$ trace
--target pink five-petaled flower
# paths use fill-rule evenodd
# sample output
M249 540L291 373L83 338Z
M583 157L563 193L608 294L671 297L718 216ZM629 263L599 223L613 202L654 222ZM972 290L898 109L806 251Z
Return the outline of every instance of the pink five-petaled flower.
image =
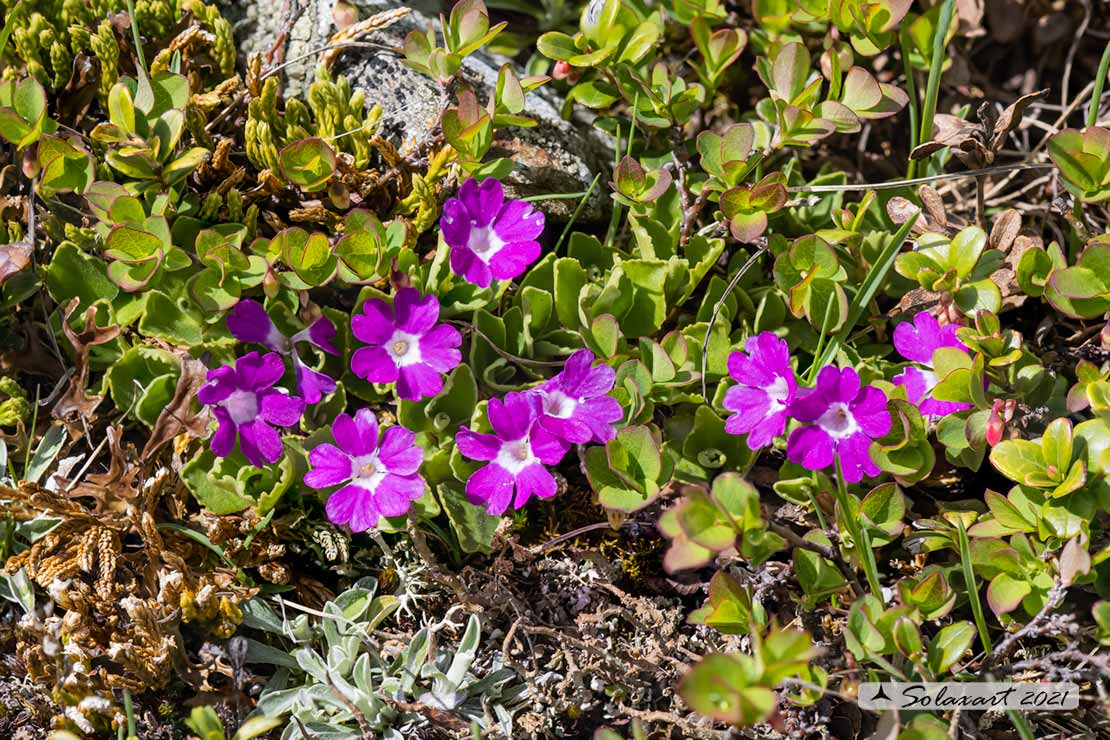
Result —
M374 383L397 383L397 396L404 400L418 400L438 394L444 384L440 373L448 373L461 362L461 334L448 324L437 324L441 307L435 295L422 296L415 288L401 288L395 294L392 308L382 299L370 299L363 304L361 313L352 317L351 328L354 336L369 345L356 350L352 358L352 371L360 377Z
M818 375L816 387L801 395L790 405L789 412L793 418L805 424L791 433L787 445L787 459L813 471L830 467L838 457L844 481L853 483L861 480L864 474L875 477L881 470L871 458L869 448L872 440L888 433L891 427L891 418L887 410L887 399L882 391L872 386L862 387L858 374L851 368L838 369L833 366L825 366Z
M276 463L281 457L284 448L280 435L271 425L284 427L296 424L303 414L305 403L302 399L290 396L282 389L273 387L285 372L285 366L279 354L271 353L261 356L255 351L238 358L235 365L227 365L207 371L208 384L198 389L197 398L201 403L213 406L213 412L218 422L218 427L209 446L216 456L225 457L233 451L237 433L242 454L254 465L260 467L268 463Z
M505 201L502 185L496 178L488 178L480 184L471 178L462 184L457 197L446 200L440 223L443 238L450 248L450 265L453 272L479 287L489 287L492 277L501 280L511 279L523 273L527 267L539 257L541 249L537 239L543 231L545 221L543 212L534 211L529 203L519 200Z
M624 416L619 401L607 395L615 383L616 374L612 367L604 364L593 367L595 357L588 349L575 351L567 360L563 370L536 390L541 399L539 423L546 431L568 443L581 444L589 442L605 443L617 436L613 424Z
M540 397L532 393L508 392L503 400L495 398L488 400L487 414L494 434L483 434L461 427L456 437L456 444L459 451L468 458L490 462L470 476L466 486L467 499L473 504L484 504L488 514L497 515L504 513L511 503L517 509L522 508L533 495L546 499L554 496L557 491L556 481L544 465L557 465L567 449L566 445L536 423L540 410Z
M242 299L227 313L226 322L229 330L238 341L259 343L271 350L291 357L294 363L297 391L309 405L318 403L324 395L336 390L336 382L329 376L306 366L299 356L295 346L301 342L306 342L329 354L338 355L338 351L332 342L337 332L329 318L321 317L308 327L290 337L286 337L275 325L261 304L251 299Z
M376 526L381 516L400 516L408 511L412 501L423 496L425 485L418 472L423 460L423 451L415 443L415 434L401 426L391 426L382 433L380 447L377 419L370 409L361 409L353 418L344 413L338 415L331 426L336 445L325 443L314 448L308 456L312 467L304 476L305 485L319 489L342 486L327 499L326 512L330 521L337 525L348 525L353 532L361 532Z
M933 399L930 394L939 380L933 371L933 354L935 350L946 347L968 352L967 347L956 337L957 325L949 324L942 327L933 315L925 311L920 311L914 316L912 324L905 322L898 325L893 332L893 343L898 353L908 360L918 363L924 367L910 365L892 379L893 384L905 386L908 401L917 405L923 416L939 418L955 412L972 408L971 404Z
M734 412L726 421L725 430L732 434L748 434L747 443L750 449L757 450L768 445L784 431L788 417L788 407L794 399L797 389L797 382L790 364L788 344L770 332L763 332L748 339L745 346L747 353L733 352L728 359L729 374L738 384L727 390L722 404L726 410Z

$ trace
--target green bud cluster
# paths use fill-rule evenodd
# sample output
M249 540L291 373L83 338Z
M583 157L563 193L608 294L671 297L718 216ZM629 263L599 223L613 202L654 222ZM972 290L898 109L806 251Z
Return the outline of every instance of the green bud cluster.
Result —
M371 142L378 129L381 113L380 107L374 106L368 113L365 109L365 91L353 90L348 80L342 76L333 77L323 64L316 69L316 79L310 87L305 100L294 98L285 101L284 111L278 109L280 87L276 77L268 78L263 85L261 94L250 102L245 132L247 156L255 166L276 171L279 166L279 151L286 145L306 138L317 137L325 140L338 151L353 155L355 168L364 168L369 164L374 150Z

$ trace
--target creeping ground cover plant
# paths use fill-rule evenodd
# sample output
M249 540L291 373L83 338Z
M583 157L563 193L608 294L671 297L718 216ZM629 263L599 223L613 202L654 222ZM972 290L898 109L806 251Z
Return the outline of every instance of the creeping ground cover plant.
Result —
M1018 738L1098 736L1106 725L1110 632L1110 9L1099 3L928 0L707 0L431 3L160 0L0 1L0 651L0 736L320 740L337 738ZM953 691L986 682L1063 685L1067 704L871 708L871 684L948 683Z

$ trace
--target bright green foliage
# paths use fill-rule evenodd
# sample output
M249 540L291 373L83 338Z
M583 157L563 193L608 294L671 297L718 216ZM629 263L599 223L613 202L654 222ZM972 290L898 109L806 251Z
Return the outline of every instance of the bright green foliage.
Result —
M244 134L248 158L255 167L268 169L275 173L283 173L281 152L285 147L312 138L320 140L334 151L347 153L353 157L353 167L357 170L366 169L374 151L372 141L377 132L381 113L380 105L376 104L365 111L365 93L361 90L353 90L345 76L332 77L324 64L316 68L316 80L310 85L306 100L295 98L286 101L284 111L278 109L280 83L276 77L266 77L259 95L250 100ZM315 177L307 179L310 185L319 185ZM321 152L320 144L315 144L314 149Z
M823 686L828 676L819 668L811 668L808 661L815 655L810 636L801 630L772 628L764 634L761 630L752 634L753 654L710 654L702 658L683 678L679 686L679 694L691 708L716 720L737 726L751 725L763 721L772 713L777 703L775 688L786 678L796 678ZM809 703L813 699L804 696L790 697L797 703Z
M757 564L762 563L785 545L781 536L767 530L757 492L753 486L735 473L723 473L715 479L710 490L693 486L687 488L681 500L660 517L659 529L671 542L663 563L670 572L699 567L709 564L718 554L736 550L747 560Z
M1110 129L1094 126L1083 130L1065 129L1049 139L1048 152L1063 176L1063 183L1067 189L1083 202L1098 203L1110 198Z
M49 88L56 90L64 87L73 75L75 58L79 52L93 52L99 61L102 74L99 91L103 101L116 81L120 50L118 33L107 18L128 10L127 0L53 0L43 3L34 3L23 0L0 0L0 10L6 18L10 18L14 29L5 56L16 63L7 68L16 74L23 65L27 74ZM136 23L146 38L168 41L186 11L190 11L215 38L213 51L219 73L227 77L234 72L235 49L230 23L221 15L217 6L196 0L134 0ZM130 33L125 26L119 33Z
M981 229L971 225L950 239L942 234L925 234L920 237L918 249L900 254L895 263L895 268L901 275L917 282L927 290L951 295L959 309L969 315L985 310L997 313L1001 306L1001 295L997 286L991 279L991 274L1002 266L1002 255L995 250L986 249L988 235Z

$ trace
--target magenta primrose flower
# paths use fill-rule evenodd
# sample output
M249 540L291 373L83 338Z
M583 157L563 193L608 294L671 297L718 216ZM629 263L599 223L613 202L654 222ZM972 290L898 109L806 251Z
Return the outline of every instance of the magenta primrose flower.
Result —
M290 396L284 389L273 387L286 371L284 363L278 354L251 352L237 359L235 364L212 369L207 374L208 384L199 389L197 397L200 402L211 406L219 425L209 445L215 456L225 457L233 452L237 434L242 453L254 465L260 467L277 462L283 454L282 439L273 426L285 427L297 424L306 408L303 399Z
M892 425L885 394L879 389L872 386L861 387L860 378L854 369L826 366L819 371L816 387L797 398L790 406L789 413L795 419L806 424L792 431L787 443L787 459L813 471L827 468L839 458L844 481L853 483L861 480L863 475L874 476L881 472L870 456L869 448L872 440L888 433Z
M467 498L472 504L484 504L488 514L497 515L504 513L511 503L518 510L533 496L546 499L554 496L557 491L556 481L544 465L557 465L568 447L536 422L541 412L541 397L534 393L508 392L503 400L495 398L489 399L487 413L494 434L477 433L465 427L460 428L455 440L458 450L468 458L489 462L471 476L466 485Z
M754 451L772 443L774 438L783 434L789 415L789 408L797 393L797 381L790 363L788 344L770 332L763 332L748 339L745 345L746 352L733 352L728 359L729 374L738 383L726 391L723 403L725 409L734 412L726 421L725 428L728 433L739 435L748 434L747 445Z
M584 349L575 352L567 360L562 371L535 390L541 400L538 423L546 431L567 443L582 444L589 442L605 443L617 436L613 424L624 416L619 401L607 395L615 383L615 369L604 364L593 367L595 357L591 351Z
M262 305L252 299L242 299L231 309L226 318L228 329L238 341L262 344L272 351L291 357L294 365L297 391L309 405L318 403L324 395L336 390L336 383L330 376L308 367L301 359L296 348L297 343L306 342L331 355L339 354L333 342L336 332L335 326L327 317L321 317L308 327L290 337L286 337L276 326Z
M448 199L444 205L440 225L443 238L450 248L450 264L452 271L479 287L489 287L492 277L503 281L518 276L539 257L541 249L537 239L543 231L545 220L543 212L534 211L529 203L519 200L505 200L502 183L494 178L488 178L480 184L471 178L462 184L457 197Z
M454 369L461 361L461 335L453 326L437 323L440 310L438 299L434 295L422 296L415 288L401 288L395 294L392 308L382 299L370 299L363 304L361 313L352 317L351 328L354 336L369 346L358 349L352 357L352 372L373 383L397 383L397 396L405 400L418 400L438 394L443 386L442 374Z
M907 400L917 405L924 416L938 418L963 410L972 408L971 404L933 399L930 394L939 381L933 370L933 354L935 350L946 347L958 349L968 354L968 349L956 336L957 326L952 324L941 326L935 317L927 311L919 311L914 317L912 322L903 322L896 327L893 333L893 343L897 351L906 359L919 364L908 366L892 379L893 384L906 387Z
M305 485L318 489L342 486L327 499L326 512L330 521L337 525L348 525L353 532L361 532L376 526L381 516L399 516L408 512L412 501L424 495L425 483L418 473L423 460L423 451L416 445L414 432L399 426L388 427L381 436L380 445L377 419L370 409L360 409L353 418L342 412L333 422L332 431L336 444L324 443L315 447L308 456L312 468L304 476Z

